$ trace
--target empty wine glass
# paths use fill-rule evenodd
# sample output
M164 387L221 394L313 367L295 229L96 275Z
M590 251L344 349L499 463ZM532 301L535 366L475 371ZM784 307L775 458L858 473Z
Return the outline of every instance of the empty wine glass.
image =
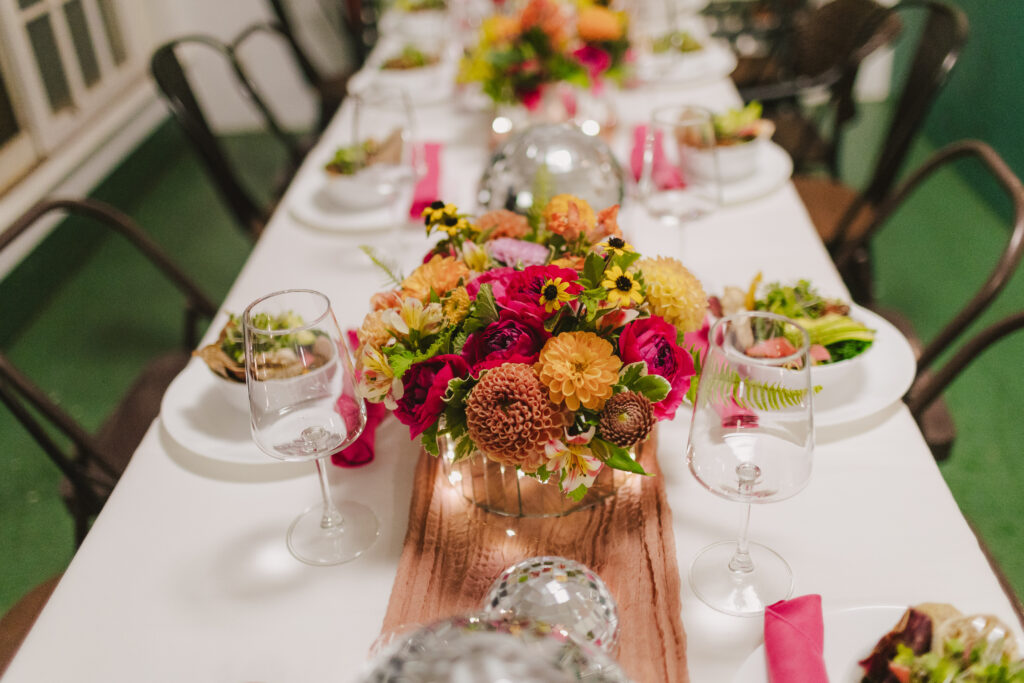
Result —
M714 130L711 112L703 108L687 105L669 105L655 108L647 128L644 146L642 173L639 182L639 191L649 213L665 223L679 224L700 218L715 210L721 204L721 190Z
M356 558L374 543L380 530L373 511L358 502L332 502L324 459L350 445L361 433L366 421L365 404L356 392L352 363L327 296L312 290L287 290L267 295L251 303L243 313L246 371L253 439L259 448L272 457L289 461L315 461L323 500L309 508L292 523L287 534L288 548L297 559L312 565L336 565Z
M703 486L716 495L745 504L738 540L717 542L701 550L690 568L690 583L696 595L711 607L731 615L750 616L760 614L766 605L790 596L793 586L792 571L784 559L768 547L747 540L751 503L770 503L789 498L804 488L811 474L813 443L813 393L809 368L809 339L806 331L784 316L758 311L749 311L721 319L712 327L700 377L686 454L690 471Z

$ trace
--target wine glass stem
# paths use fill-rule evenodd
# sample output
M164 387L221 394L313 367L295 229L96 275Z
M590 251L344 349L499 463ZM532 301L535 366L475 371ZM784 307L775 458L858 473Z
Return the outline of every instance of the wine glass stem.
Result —
M325 463L326 458L318 458L315 462L318 474L323 501L323 514L321 522L321 528L325 529L335 529L339 531L343 528L344 523L344 519L339 511L334 504L331 496L327 473L327 469Z
M751 504L747 503L744 508L739 536L738 537L736 550L728 565L730 571L737 573L749 573L753 571L754 566L749 553L748 542L748 531L751 508Z

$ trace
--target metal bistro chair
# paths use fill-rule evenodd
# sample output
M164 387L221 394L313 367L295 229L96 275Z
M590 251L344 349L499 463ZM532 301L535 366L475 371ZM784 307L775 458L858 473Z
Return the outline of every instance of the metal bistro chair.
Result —
M967 17L959 9L931 0L905 0L892 8L905 20L913 14L925 14L925 23L914 52L913 59L871 178L862 193L830 178L795 176L794 184L819 234L833 255L839 251L845 241L856 238L872 221L871 215L891 192L911 144L938 93L948 79L968 35Z
M183 59L177 53L182 46L193 45L210 49L228 62L242 92L260 118L265 130L277 140L287 153L287 165L276 185L274 194L275 200L284 190L308 151L310 144L287 132L274 114L239 58L238 51L251 37L260 34L276 35L288 42L288 37L279 26L270 23L251 25L228 44L206 35L185 36L165 43L154 52L150 62L151 72L173 115L184 131L241 228L253 241L259 237L273 208L261 205L246 187L210 126L194 91Z
M798 173L823 166L833 178L838 177L838 145L845 127L856 115L853 87L862 61L873 52L896 39L902 28L899 16L872 0L834 0L812 11L798 13L788 33L782 36L771 57L771 78L739 88L745 102L757 100L765 106L765 117L777 124L773 140L791 155ZM801 102L804 95L827 92L827 105L806 109Z
M0 251L13 243L42 218L60 212L85 217L121 235L185 296L185 335L180 349L156 358L147 365L97 432L91 435L38 385L0 352L0 399L46 453L64 476L61 493L74 520L76 544L84 539L91 521L99 512L159 409L161 399L169 383L185 366L198 340L197 325L201 317L212 318L218 308L127 215L110 206L94 200L50 199L35 205L0 235ZM65 439L71 446L62 446Z
M907 397L907 402L937 460L943 460L949 457L955 436L955 426L943 402L934 399L949 380L934 380L930 370L937 360L982 313L1003 289L1015 271L1024 253L1024 185L993 149L981 141L962 141L943 148L912 174L877 210L873 221L859 238L846 244L836 257L836 264L846 281L858 282L858 278L871 278L863 266L872 239L887 222L890 216L936 171L953 162L967 158L976 158L1007 195L1013 208L1013 222L1005 248L990 274L975 294L923 348L908 320L894 311L878 310L881 314L890 319L912 342L918 355L916 377ZM863 302L876 309L872 287L862 282L860 288L870 296ZM948 375L944 368L939 377Z
M376 40L376 12L374 3L344 2L337 0L309 0L302 6L310 10L304 13L299 11L298 3L293 0L268 0L271 9L296 58L297 63L304 78L317 94L319 107L318 131L322 133L346 95L348 79L363 66ZM351 62L344 65L332 65L329 73L318 67L312 58L313 50L301 40L303 19L310 20L315 19L318 25L327 26L340 47L347 53Z
M1001 319L970 338L939 370L924 377L914 386L906 398L906 402L911 412L916 415L924 414L941 396L951 383L965 371L971 363L990 348L1008 336L1024 328L1024 311L1019 311ZM1024 625L1024 606L1013 587L973 525L971 525L979 541L980 546L987 558L1005 593L1010 600L1019 621Z

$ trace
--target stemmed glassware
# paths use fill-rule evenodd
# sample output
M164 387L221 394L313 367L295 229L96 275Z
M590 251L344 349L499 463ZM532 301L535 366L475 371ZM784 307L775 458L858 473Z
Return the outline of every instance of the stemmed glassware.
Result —
M372 182L371 190L394 212L394 225L402 224L412 202L415 184L423 169L422 154L415 148L416 138L412 104L409 95L403 88L375 85L349 95L352 102L352 139L356 144L372 140L385 149L379 161L363 171Z
M355 389L355 378L351 361L328 298L318 291L297 289L272 293L253 302L244 310L243 321L246 373L253 439L259 448L272 457L288 461L314 461L319 477L322 501L309 508L292 523L287 534L288 548L296 558L310 565L336 565L356 558L374 543L379 533L378 521L370 508L356 502L332 502L325 459L349 446L361 433L366 421L365 405Z
M788 318L767 312L750 311L719 319L710 330L709 345L702 366L686 454L690 471L703 486L716 495L745 504L738 541L720 541L701 550L690 568L690 583L696 595L711 607L729 614L745 616L759 615L767 605L790 596L793 584L792 571L784 559L768 547L747 540L751 504L781 501L801 491L810 479L814 439L808 333Z
M642 173L639 182L639 191L649 213L663 222L679 224L698 219L717 209L721 201L718 161L711 111L698 107L687 105L669 105L656 108L648 124L644 146Z

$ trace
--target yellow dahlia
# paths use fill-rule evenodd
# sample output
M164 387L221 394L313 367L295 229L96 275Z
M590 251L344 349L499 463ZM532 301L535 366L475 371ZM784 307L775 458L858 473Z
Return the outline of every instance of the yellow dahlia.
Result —
M462 321L468 313L471 303L470 298L465 287L460 286L452 291L448 297L442 303L442 308L445 320L448 325L455 325Z
M703 321L707 307L707 297L698 279L683 266L676 258L658 256L641 260L636 265L643 274L646 286L646 297L652 313L663 318L683 332L690 332L699 329Z
M640 283L636 281L630 272L623 270L616 264L605 271L601 285L606 291L606 300L615 307L628 307L634 304L640 304L643 300Z
M428 262L419 266L402 282L401 289L403 297L413 297L425 302L430 299L431 290L439 296L444 294L458 286L462 280L468 277L469 269L463 261L450 256L435 254Z
M542 383L547 386L551 400L557 404L563 403L574 412L582 406L597 411L612 394L622 362L614 353L614 348L610 342L591 332L565 332L548 340L542 349L535 367Z

